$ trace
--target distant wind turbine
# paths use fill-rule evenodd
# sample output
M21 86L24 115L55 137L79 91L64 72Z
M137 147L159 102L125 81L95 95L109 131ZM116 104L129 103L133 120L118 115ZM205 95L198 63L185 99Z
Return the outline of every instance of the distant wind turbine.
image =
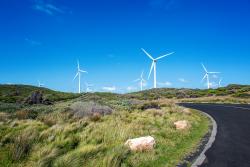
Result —
M143 86L146 81L143 77L143 72L144 74L143 70L140 76L141 77L135 80L134 81L134 82L138 82L139 81L140 82L140 86L141 92L143 90Z
M78 93L81 93L81 73L87 73L87 71L84 71L80 69L79 61L77 61L77 72L73 80L75 80L78 75L79 81L78 85L79 83L78 87L79 85Z
M174 53L174 52L169 53L159 57L155 58L154 58L147 52L142 48L141 48L144 53L152 60L152 64L150 70L148 78L149 80L152 71L154 68L154 88L158 87L157 86L157 82L156 75L157 74L156 69L156 64L158 60L165 57L170 55Z
M41 87L45 85L38 80L38 87Z
M91 92L92 91L91 87L95 86L92 84L88 84L90 83L85 82L86 90L86 92Z
M209 90L210 88L210 84L209 75L212 74L218 74L221 72L208 72L206 68L202 62L201 64L205 72L205 74L202 80L203 81L206 77L207 81L207 86Z
M219 81L219 87L222 87L221 83L223 79L221 78Z

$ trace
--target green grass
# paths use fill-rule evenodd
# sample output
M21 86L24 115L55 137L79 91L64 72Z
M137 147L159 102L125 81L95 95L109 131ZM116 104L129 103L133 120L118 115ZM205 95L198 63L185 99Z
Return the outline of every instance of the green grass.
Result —
M208 132L210 124L208 119L197 111L193 110L191 114L184 113L182 108L175 105L173 101L165 99L166 97L175 96L175 94L159 89L130 94L94 93L84 93L80 95L70 94L52 91L48 89L25 86L16 86L12 85L4 88L0 86L0 97L5 100L0 101L0 166L25 166L29 167L38 166L42 167L49 166L61 167L65 166L79 167L77 166L96 167L127 167L168 166L172 167L182 162L184 158L196 149L204 135ZM142 152L132 152L123 144L129 139L150 135L156 139L156 145L154 150ZM24 99L37 89L47 95L51 95L54 99L53 105L30 105L19 103L20 99ZM174 122L180 120L186 120L192 125L188 129L181 131L175 129ZM108 111L108 113L103 115L92 115L93 108L97 111ZM16 89L20 90L17 98ZM16 97L14 101L10 100L13 96Z
M87 117L79 119L72 117L66 109L71 102L67 103L58 103L53 106L53 111L49 112L42 112L37 118L32 120L28 119L20 120L13 118L9 121L5 121L1 126L0 131L1 151L0 166L90 166L88 167L97 166L118 166L174 166L181 162L185 156L194 150L208 129L209 120L196 111L192 111L191 115L180 112L182 109L177 107L172 104L168 104L159 111L154 109L144 110L134 109L136 110L116 110L110 115L106 115L96 122ZM154 150L145 152L131 152L123 145L127 139L148 135L153 136L156 140L156 146ZM191 128L183 131L177 131L174 127L172 122L183 119L187 120L192 124ZM54 125L48 125L45 119L53 119ZM161 114L155 114L155 112L161 112Z

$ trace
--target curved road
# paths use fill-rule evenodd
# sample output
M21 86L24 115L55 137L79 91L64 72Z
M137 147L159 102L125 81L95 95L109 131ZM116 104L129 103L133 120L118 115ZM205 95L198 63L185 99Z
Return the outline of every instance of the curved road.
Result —
M231 105L209 104L180 104L186 107L195 109L200 110L212 116L215 120L217 122L218 128L216 139L213 145L206 153L207 158L201 167L250 167L250 105Z

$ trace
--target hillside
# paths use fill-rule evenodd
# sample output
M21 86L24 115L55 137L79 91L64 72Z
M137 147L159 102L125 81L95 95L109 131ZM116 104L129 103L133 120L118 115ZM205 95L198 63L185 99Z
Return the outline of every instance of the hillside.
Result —
M60 92L58 91L54 91L46 88L38 87L27 85L0 85L0 102L9 103L21 103L25 101L32 93L38 91L42 93L44 98L52 102L63 100L64 100L75 98L80 96L77 94Z
M43 88L38 88L30 86L5 86L1 85L1 96L5 102L0 102L0 166L38 166L43 167L52 166L58 167L67 166L78 167L82 166L91 167L95 166L104 167L114 167L129 166L133 167L142 166L175 166L181 163L192 163L190 162L185 162L185 158L197 149L203 137L208 134L210 123L208 119L198 111L185 109L176 105L172 102L167 100L142 100L139 98L131 98L130 95L125 95L109 93L84 93L79 96L72 94L57 92ZM129 139L143 136L151 136L155 139L156 144L153 150L133 152L124 143ZM46 95L56 96L56 103L49 105L45 105L41 104L33 105L17 103L12 103L27 98L35 91L41 91ZM186 129L178 130L174 123L184 120L188 123ZM11 99L12 96L16 98L8 103L5 99ZM14 93L18 90L17 94Z
M137 98L146 100L154 100L162 98L177 99L196 99L210 97L223 97L227 98L229 97L243 99L249 99L250 97L250 86L248 85L240 85L232 84L225 87L223 87L215 89L184 89L164 88L153 89L127 94L131 98Z

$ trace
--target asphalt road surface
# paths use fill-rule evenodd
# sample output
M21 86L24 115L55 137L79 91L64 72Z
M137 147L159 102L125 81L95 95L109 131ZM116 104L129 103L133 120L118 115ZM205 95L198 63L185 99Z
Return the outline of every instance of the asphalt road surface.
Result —
M217 123L218 129L216 139L213 145L206 153L206 157L207 157L206 161L202 165L202 167L250 167L250 105L235 105L201 104L180 104L186 107L200 110L212 116Z

